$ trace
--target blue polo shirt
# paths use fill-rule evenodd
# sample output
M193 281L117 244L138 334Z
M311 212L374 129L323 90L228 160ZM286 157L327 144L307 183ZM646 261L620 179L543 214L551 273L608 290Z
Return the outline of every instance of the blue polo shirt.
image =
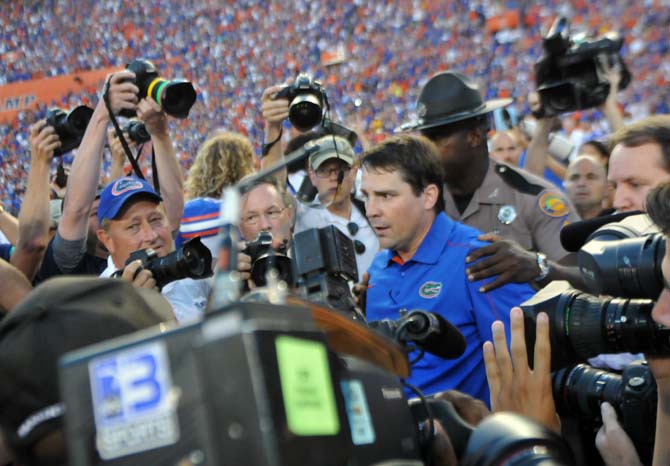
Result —
M495 278L470 283L465 274L466 257L470 252L487 244L476 239L481 233L475 229L450 219L444 213L440 213L413 257L404 263L392 250L383 250L376 256L369 270L370 277L366 300L367 320L398 319L400 310L422 309L440 314L459 329L466 339L467 346L463 355L458 359L446 360L427 353L417 362L412 365L412 373L408 381L427 394L452 389L463 391L489 404L490 400L483 359L482 346L485 341L492 340L491 325L495 320L501 320L505 325L509 345L509 310L534 295L534 290L528 284L508 284L487 293L480 293L478 289Z

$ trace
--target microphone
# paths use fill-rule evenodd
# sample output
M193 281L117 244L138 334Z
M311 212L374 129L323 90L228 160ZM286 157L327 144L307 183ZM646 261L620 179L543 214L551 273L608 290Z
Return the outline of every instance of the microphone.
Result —
M369 322L370 327L374 328L404 345L410 341L423 350L444 359L452 359L460 357L466 350L466 342L464 337L458 329L441 316L435 313L422 310L413 310L396 321L386 319L379 321Z
M314 141L310 141L297 150L286 155L284 159L271 167L262 170L241 180L236 186L242 196L244 194L249 190L253 188L258 182L271 176L290 165L303 160L307 158L311 155L321 150L321 146Z
M562 247L570 252L578 252L591 234L599 228L609 223L617 222L629 216L644 213L640 211L633 211L602 216L569 224L562 228L560 234L560 239Z

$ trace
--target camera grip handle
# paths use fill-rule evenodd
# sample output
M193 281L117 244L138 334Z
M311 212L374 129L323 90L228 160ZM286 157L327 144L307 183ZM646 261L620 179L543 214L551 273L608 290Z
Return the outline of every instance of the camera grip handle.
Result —
M447 434L453 447L457 458L461 459L471 435L474 430L474 427L461 418L457 411L451 402L444 400L428 398L427 401L432 414L435 420L439 421Z

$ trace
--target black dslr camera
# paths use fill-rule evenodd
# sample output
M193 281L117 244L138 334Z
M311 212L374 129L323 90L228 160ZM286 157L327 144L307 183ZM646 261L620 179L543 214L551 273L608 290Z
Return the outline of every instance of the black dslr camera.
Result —
M569 20L564 17L558 17L543 40L544 54L534 66L536 84L543 110L543 116L552 116L577 110L595 107L604 103L610 90L610 86L604 75L605 69L602 62L607 61L610 66L619 68L621 75L619 90L626 88L630 82L631 75L619 53L624 40L616 33L610 33L598 39L580 41L570 37Z
M151 136L147 130L145 125L142 121L136 120L130 120L124 128L124 132L126 132L131 140L137 144L142 144L147 142L151 140Z
M47 110L46 119L47 124L53 127L61 142L61 146L55 149L54 156L60 156L78 147L82 139L94 110L87 106L82 105L75 108L68 113L59 108L54 108Z
M125 67L135 74L134 82L139 89L138 99L149 97L156 101L166 113L174 117L182 119L186 118L197 97L197 94L191 82L181 79L173 80L169 80L159 77L157 69L152 62L142 59L135 59ZM131 118L135 116L135 112L131 110L124 110L119 113L125 117Z
M313 79L313 77L306 73L301 73L296 78L293 84L286 86L275 95L274 99L288 99L289 103L289 120L294 127L302 132L307 131L321 123L323 115L323 107L327 102L327 97L325 91L320 82Z
M654 443L657 400L657 388L653 375L645 362L635 362L626 367L621 374L604 371L582 364L562 369L552 374L553 391L557 412L562 416L574 416L582 422L594 421L592 428L596 429L602 424L600 406L602 402L609 402L616 411L623 428L632 440L644 464L650 464Z
M212 275L212 258L211 253L198 236L184 243L182 247L163 257L158 257L156 252L151 249L133 251L126 262L126 266L132 262L139 259L142 263L142 268L150 271L159 289L171 282L186 278L199 279L206 278ZM113 276L117 277L122 274L122 270L116 272Z
M287 245L285 244L276 249L272 248L273 237L271 232L265 231L260 231L255 240L247 243L245 248L242 252L251 257L251 278L255 285L261 287L267 284L266 276L270 269L275 269L278 273L278 279L285 282L290 286L293 284L293 276L291 259L287 256Z

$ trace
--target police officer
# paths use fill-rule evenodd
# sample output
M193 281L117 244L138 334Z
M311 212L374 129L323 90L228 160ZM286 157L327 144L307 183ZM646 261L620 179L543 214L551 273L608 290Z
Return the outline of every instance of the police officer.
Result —
M577 213L567 198L552 184L521 169L490 160L487 146L488 114L511 103L512 99L497 99L484 102L476 84L459 73L444 71L431 78L421 91L417 105L418 120L402 125L401 130L419 131L438 146L445 173L445 210L450 217L488 233L481 238L495 242L479 249L468 257L468 262L486 257L468 269L469 279L476 280L498 275L483 291L488 291L505 283L562 279L579 282L579 271L557 264L568 254L560 244L559 235L561 228L567 223L579 220Z

